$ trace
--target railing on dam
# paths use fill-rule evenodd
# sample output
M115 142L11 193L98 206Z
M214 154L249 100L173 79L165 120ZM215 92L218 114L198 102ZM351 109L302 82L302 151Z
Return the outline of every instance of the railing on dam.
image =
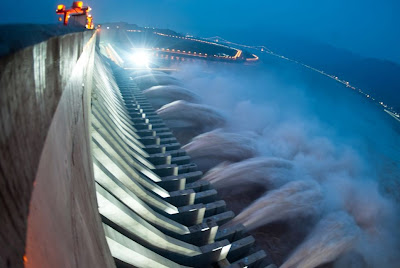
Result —
M1 164L0 213L4 228L0 230L0 247L8 249L1 252L0 267L116 267L266 267L269 263L264 251L254 248L254 238L245 234L243 226L220 227L234 217L233 212L226 210L226 204L208 182L201 180L202 174L149 103L133 80L134 74L113 64L96 49L96 35L92 30L53 38L22 50L0 60L1 72Z

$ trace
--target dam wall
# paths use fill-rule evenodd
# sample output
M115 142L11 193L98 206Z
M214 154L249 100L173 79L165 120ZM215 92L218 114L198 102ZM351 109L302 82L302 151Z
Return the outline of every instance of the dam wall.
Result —
M96 204L92 166L90 158L89 137L90 99L96 36L94 31L82 31L54 37L0 58L0 125L0 171L0 216L2 228L0 230L0 267L43 267L102 267L108 263L111 268L113 263L102 232Z
M102 54L96 45L98 36L95 31L84 31L54 37L4 57L0 59L1 145L0 168L0 215L3 227L0 231L0 267L265 267L271 263L265 252L254 247L255 239L246 233L242 225L223 226L236 215L226 209L226 202L220 199L216 190L206 181L202 180L203 174L183 149L169 128L157 114L134 79L138 74L116 65ZM158 83L150 77L149 83Z

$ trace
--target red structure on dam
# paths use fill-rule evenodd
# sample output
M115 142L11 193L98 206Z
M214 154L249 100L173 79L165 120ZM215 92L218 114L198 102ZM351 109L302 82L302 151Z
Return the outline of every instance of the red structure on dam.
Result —
M88 29L94 29L93 18L91 14L88 13L92 10L89 6L83 6L83 2L81 1L74 1L71 7L72 8L66 9L65 5L61 4L57 6L56 14L64 16L63 17L62 19L60 16L59 20L62 21L65 26L69 24L75 26L83 26Z

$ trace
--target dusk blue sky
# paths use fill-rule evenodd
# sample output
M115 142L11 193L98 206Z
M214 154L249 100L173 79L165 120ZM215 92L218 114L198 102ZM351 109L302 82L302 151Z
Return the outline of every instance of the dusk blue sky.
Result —
M167 27L180 32L193 34L205 37L217 35L232 37L236 32L239 40L243 40L250 34L266 35L274 33L304 38L329 44L340 48L344 48L363 56L387 59L400 63L400 0L345 0L325 1L309 0L257 1L253 0L243 1L211 0L157 0L147 1L125 0L116 1L94 0L89 0L84 4L89 4L93 9L93 14L96 22L124 21L144 26ZM0 23L57 23L57 17L54 12L57 4L63 3L69 6L72 2L48 0L36 1L17 0L3 2L0 11Z

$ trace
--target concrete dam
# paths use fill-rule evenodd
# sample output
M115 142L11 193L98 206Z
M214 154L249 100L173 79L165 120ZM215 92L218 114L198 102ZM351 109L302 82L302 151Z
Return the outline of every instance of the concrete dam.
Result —
M109 58L106 50L100 44L99 32L88 30L33 38L17 51L8 50L0 57L1 146L0 169L0 215L2 226L0 233L0 267L275 267L266 253L255 245L255 239L245 232L243 225L228 224L234 215L208 181L202 180L203 174L191 159L144 94L145 85L156 86L160 83L147 73L123 68Z

